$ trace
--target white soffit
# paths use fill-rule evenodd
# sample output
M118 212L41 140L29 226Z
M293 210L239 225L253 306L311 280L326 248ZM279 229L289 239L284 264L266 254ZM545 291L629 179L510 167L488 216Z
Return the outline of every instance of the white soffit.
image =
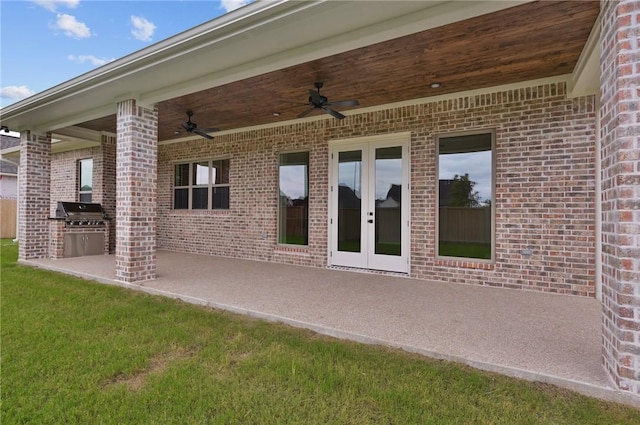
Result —
M160 101L232 82L387 40L530 2L531 0L509 1L435 1L334 1L321 0L317 1L266 1L254 3L103 66L69 81L2 109L3 123L13 130L20 131L27 129L42 132L65 127L115 113L117 101L132 98L148 106Z
M101 133L96 131L78 127L69 127L56 132L51 133L51 153L55 154L79 149L97 147L101 145ZM20 157L20 146L15 146L0 151L0 157L4 158L17 159Z

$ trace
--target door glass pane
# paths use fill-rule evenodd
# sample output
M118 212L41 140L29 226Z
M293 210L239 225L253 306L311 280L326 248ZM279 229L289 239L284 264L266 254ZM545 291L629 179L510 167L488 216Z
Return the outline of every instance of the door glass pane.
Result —
M375 254L379 254L401 256L401 204L402 182L402 147L391 147L376 149L375 160Z
M361 252L361 189L362 151L359 150L355 151L339 152L338 183L338 251Z

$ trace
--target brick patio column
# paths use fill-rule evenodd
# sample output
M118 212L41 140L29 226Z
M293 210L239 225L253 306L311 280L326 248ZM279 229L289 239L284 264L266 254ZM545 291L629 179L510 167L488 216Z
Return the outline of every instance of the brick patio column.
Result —
M37 259L49 257L49 226L51 165L51 134L38 135L28 131L22 131L20 139L20 169L18 205L19 223L18 229L19 255L20 260Z
M640 395L640 43L640 0L603 1L601 3L601 106L600 115L601 133L602 195L603 289L603 357L606 370L619 389Z
M156 278L156 216L157 194L157 109L148 109L137 106L135 100L126 100L117 104L116 189L116 246L115 250L116 268L116 279L125 282L139 282Z

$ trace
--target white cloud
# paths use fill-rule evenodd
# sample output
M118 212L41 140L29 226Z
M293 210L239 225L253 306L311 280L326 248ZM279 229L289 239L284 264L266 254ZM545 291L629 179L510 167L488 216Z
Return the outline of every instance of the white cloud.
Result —
M221 0L221 7L225 9L227 13L228 12L237 9L247 4L252 2L254 0Z
M65 7L73 9L79 6L80 0L33 0L33 2L42 7L52 12L56 12L59 6Z
M149 41L151 40L156 28L156 26L145 18L137 16L131 16L131 24L133 28L130 33L138 40L143 41Z
M18 100L23 99L30 96L35 93L29 89L25 86L6 86L1 88L0 89L0 98L8 99L13 100Z
M87 25L81 22L77 21L75 17L71 15L65 14L58 14L56 20L55 24L53 24L51 28L61 30L65 33L64 34L73 38L80 39L87 38L91 36L91 31Z
M100 66L105 64L114 60L114 59L101 58L91 55L67 55L67 59L73 62L80 64L89 63L95 66Z

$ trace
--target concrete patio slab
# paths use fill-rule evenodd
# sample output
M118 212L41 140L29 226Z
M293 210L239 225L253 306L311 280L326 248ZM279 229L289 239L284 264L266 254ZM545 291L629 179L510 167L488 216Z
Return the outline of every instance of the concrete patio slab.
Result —
M551 294L417 280L403 277L306 267L163 251L157 252L157 279L136 286L115 281L115 261L113 256L90 256L52 260L33 260L22 263L127 287L308 329L331 336L367 343L388 345L435 358L455 361L478 368L524 379L545 382L604 399L640 406L640 399L613 389L602 367L601 305L594 299Z

